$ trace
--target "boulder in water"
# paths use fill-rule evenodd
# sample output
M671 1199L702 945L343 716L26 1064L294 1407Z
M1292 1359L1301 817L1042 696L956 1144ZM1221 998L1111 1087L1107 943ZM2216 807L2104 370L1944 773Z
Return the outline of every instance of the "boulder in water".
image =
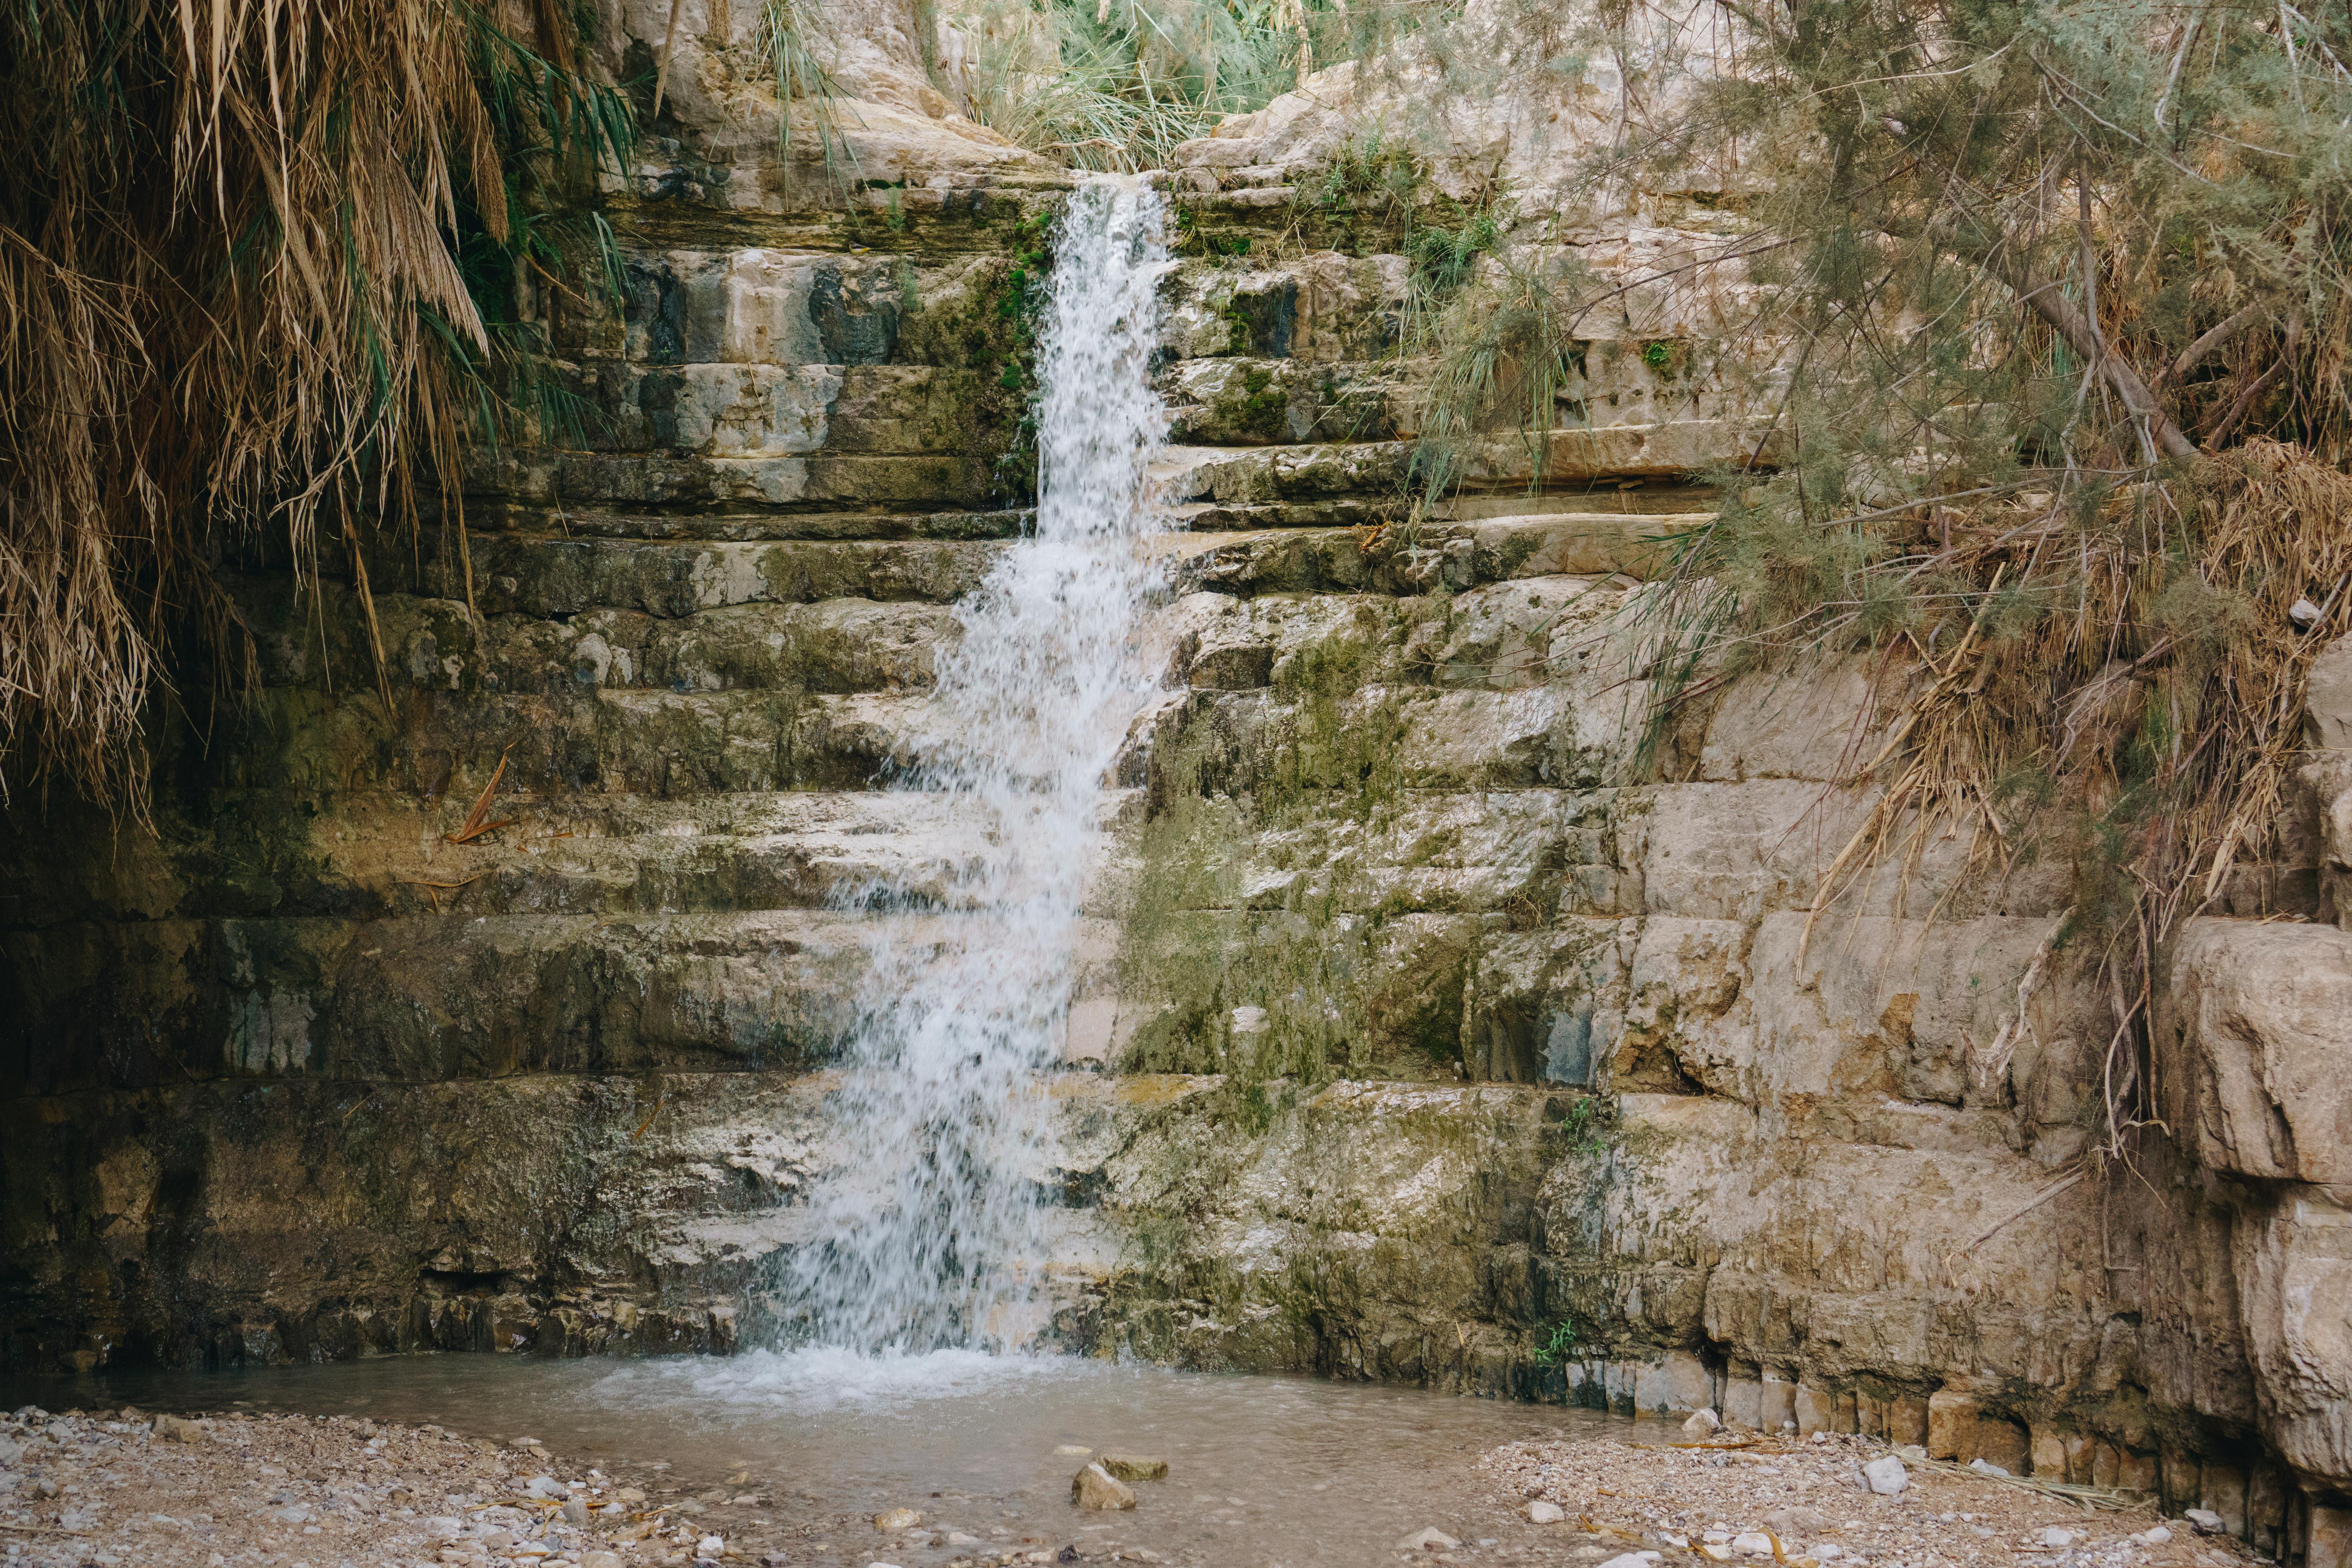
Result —
M1097 1462L1112 1476L1122 1481L1130 1482L1164 1480L1169 1473L1169 1462L1162 1458L1116 1452L1105 1452Z
M903 1507L888 1510L874 1516L873 1522L876 1529L880 1531L892 1532L912 1529L921 1523L923 1515L918 1510Z
M1136 1508L1136 1498L1129 1488L1112 1475L1098 1462L1090 1462L1076 1473L1072 1485L1072 1502L1079 1508L1101 1510L1129 1510Z

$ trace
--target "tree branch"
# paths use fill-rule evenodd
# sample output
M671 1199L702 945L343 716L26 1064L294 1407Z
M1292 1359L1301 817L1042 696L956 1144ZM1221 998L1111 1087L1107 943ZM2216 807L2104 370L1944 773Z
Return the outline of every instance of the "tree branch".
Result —
M2191 370L2242 330L2267 313L2266 308L2259 303L2247 305L2200 336L2173 363L2159 373L2151 386L2159 391L2178 383Z
M2260 376L2242 389L2229 408L2209 429L2205 437L2208 444L2217 443L2230 434L2250 407L2256 397L2283 375L2297 352L2303 327L2301 311L2290 312L2285 327L2284 341L2279 358Z
M2126 362L2105 348L2083 312L2060 293L2058 281L2040 279L2028 266L2004 264L1997 256L1991 263L2021 300L2048 323L2077 355L2097 368L2135 418L2145 419L2153 437L2168 457L2182 458L2196 457L2200 448L2168 415L2155 394Z

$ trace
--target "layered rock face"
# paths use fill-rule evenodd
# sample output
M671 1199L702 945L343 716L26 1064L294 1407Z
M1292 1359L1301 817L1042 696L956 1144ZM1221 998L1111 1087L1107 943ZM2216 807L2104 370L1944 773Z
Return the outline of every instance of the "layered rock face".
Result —
M1648 726L1646 582L1709 500L1682 476L1753 442L1717 388L1680 369L1673 300L1600 325L1546 460L1498 432L1450 510L1416 513L1408 483L1422 369L1395 356L1414 280L1395 216L1307 186L1330 156L1331 85L1179 151L1180 261L1163 286L1168 685L1105 805L1114 847L1068 1044L1060 1163L1034 1173L1061 1225L1062 1342L1204 1366L1311 1370L1496 1394L1872 1432L2013 1469L2158 1491L2294 1562L2342 1563L2352 1467L2352 1107L2336 763L2352 712L2316 685L2305 857L2186 928L2156 1011L2160 1127L2098 1166L2114 1017L2052 940L2071 894L2062 869L1987 878L1962 840L1931 837L1816 910L1816 890L1875 802L1852 777L1886 742L1864 669L1839 664L1745 679L1662 734ZM975 832L945 800L882 786L921 718L956 605L1021 529L1032 278L1065 177L950 112L908 16L859 14L861 107L835 120L867 183L834 184L804 105L789 150L744 51L752 22L688 4L653 167L607 202L631 266L619 311L552 289L542 308L601 433L591 446L486 455L460 531L369 558L374 635L346 559L313 597L263 566L236 582L263 658L251 709L159 724L155 831L20 802L5 818L5 1352L11 1366L264 1362L438 1347L559 1353L729 1347L757 1332L807 1184L858 1152L825 1114L829 1068L877 921L937 941L957 916L862 913L857 888L941 886ZM1625 268L1711 231L1711 205L1663 196L1570 240ZM614 17L627 58L651 58L668 13ZM1523 167L1547 119L1531 112L1489 127Z

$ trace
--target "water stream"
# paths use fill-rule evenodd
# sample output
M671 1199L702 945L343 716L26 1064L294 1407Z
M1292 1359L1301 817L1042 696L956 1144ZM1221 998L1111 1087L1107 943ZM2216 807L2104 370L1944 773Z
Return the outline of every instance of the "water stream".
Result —
M882 1355L1023 1344L1043 1322L1040 1284L1046 1244L1029 1178L1047 1131L1043 1077L1060 1057L1107 774L1157 680L1140 635L1146 601L1159 583L1143 547L1160 523L1145 495L1145 468L1167 425L1149 374L1157 326L1156 283L1167 262L1162 197L1139 180L1094 179L1077 188L1056 231L1049 309L1038 344L1039 502L1034 534L1005 552L983 585L960 606L961 641L940 657L933 721L900 785L948 795L986 830L975 854L950 873L943 921L873 920L871 966L831 1116L845 1162L811 1194L813 1242L793 1255L781 1291L796 1341ZM852 890L849 902L883 916L919 908L909 890L881 884Z

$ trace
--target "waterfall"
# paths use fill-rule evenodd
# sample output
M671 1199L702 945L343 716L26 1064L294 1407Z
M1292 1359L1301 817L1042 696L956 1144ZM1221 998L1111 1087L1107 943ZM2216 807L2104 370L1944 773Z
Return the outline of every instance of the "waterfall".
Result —
M902 785L942 794L986 831L929 917L909 889L860 889L856 907L896 917L874 921L870 973L829 1115L840 1163L810 1194L811 1239L794 1251L784 1285L808 1340L869 1353L1017 1345L1040 1325L1045 1240L1034 1183L1049 1130L1045 1076L1057 1064L1072 998L1081 914L1097 851L1108 772L1157 682L1141 643L1142 609L1160 580L1145 547L1158 522L1145 498L1145 467L1167 424L1149 375L1157 327L1156 283L1166 264L1163 200L1139 181L1094 179L1077 187L1056 230L1049 313L1038 341L1039 501L1034 535L1008 547L981 588L960 605L961 642L940 655L932 719Z

